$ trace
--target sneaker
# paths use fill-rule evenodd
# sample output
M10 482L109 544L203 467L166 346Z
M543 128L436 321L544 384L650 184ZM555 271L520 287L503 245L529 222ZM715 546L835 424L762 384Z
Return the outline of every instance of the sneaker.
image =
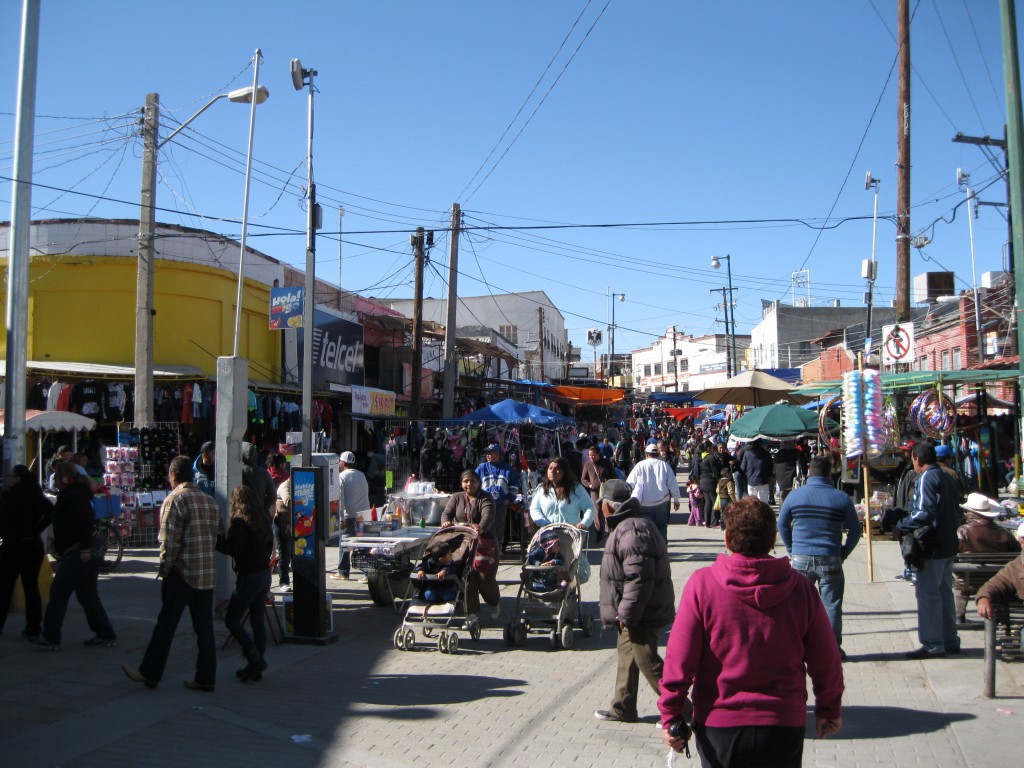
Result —
M364 576L365 577L361 577L358 581L358 583L363 584L368 584L369 582L368 577Z
M594 713L595 718L602 721L632 723L636 722L637 718L632 716L632 718L619 715L609 710L596 710Z
M479 618L477 614L467 614L466 617L465 622L467 629L471 625L475 623L479 623Z
M350 574L346 573L341 573L337 573L331 574L330 578L334 580L347 581L351 580Z
M29 634L27 630L23 630L21 633L21 637L26 640L34 643L39 636L39 634Z
M195 690L210 693L214 692L215 688L214 685L203 684L195 680L185 680L183 682L185 687L190 690Z
M122 665L122 669L128 678L134 682L142 683L148 688L156 688L158 683L158 682L145 677L141 673L137 668L126 665Z
M88 639L83 642L83 647L105 647L112 648L117 646L117 642L116 638L110 639L104 639L98 636L91 637L93 638Z
M284 584L279 586L280 592L285 593L292 593L292 586L289 584Z
M490 615L492 619L498 619L501 617L502 609L500 603L494 606L490 606Z
M36 636L26 636L29 641L42 647L47 650L56 651L59 647L59 643L52 642L40 634Z

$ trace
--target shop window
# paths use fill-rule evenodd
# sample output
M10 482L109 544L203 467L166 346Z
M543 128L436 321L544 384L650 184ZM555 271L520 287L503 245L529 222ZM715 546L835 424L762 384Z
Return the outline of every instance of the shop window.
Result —
M518 346L518 327L515 325L499 325L499 333L503 336L513 345Z
M658 376L662 374L662 364L660 363L656 363L658 364L654 364L654 376Z
M644 376L647 377L651 376L651 366L651 364L644 365Z

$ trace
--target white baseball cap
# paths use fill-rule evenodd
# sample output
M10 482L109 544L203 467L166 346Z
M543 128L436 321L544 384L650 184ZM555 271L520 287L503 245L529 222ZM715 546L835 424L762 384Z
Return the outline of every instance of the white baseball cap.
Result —
M356 462L356 458L353 452L349 451L343 451L339 457L341 462L351 465L354 465Z

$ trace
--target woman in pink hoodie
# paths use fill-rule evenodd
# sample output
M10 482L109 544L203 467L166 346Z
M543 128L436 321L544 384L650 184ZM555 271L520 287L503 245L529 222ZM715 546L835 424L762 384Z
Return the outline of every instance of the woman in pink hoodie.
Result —
M673 749L682 750L686 740L668 733L671 723L683 719L688 709L687 694L692 697L694 735L703 767L768 766L801 766L807 699L805 672L811 677L815 700L816 733L820 739L838 732L841 726L841 699L844 688L840 654L820 599L810 581L791 569L788 559L770 557L776 535L775 518L770 508L754 496L730 504L724 513L726 554L720 554L713 566L696 571L687 581L666 648L659 706L665 741Z

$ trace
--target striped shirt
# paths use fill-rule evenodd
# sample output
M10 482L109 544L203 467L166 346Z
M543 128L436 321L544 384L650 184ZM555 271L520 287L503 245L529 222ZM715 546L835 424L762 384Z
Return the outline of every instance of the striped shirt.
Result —
M160 575L165 577L172 571L178 572L190 587L200 590L212 590L216 583L216 552L215 547L218 534L224 534L225 529L219 508L214 500L193 483L182 483L169 493L161 508L160 539Z

